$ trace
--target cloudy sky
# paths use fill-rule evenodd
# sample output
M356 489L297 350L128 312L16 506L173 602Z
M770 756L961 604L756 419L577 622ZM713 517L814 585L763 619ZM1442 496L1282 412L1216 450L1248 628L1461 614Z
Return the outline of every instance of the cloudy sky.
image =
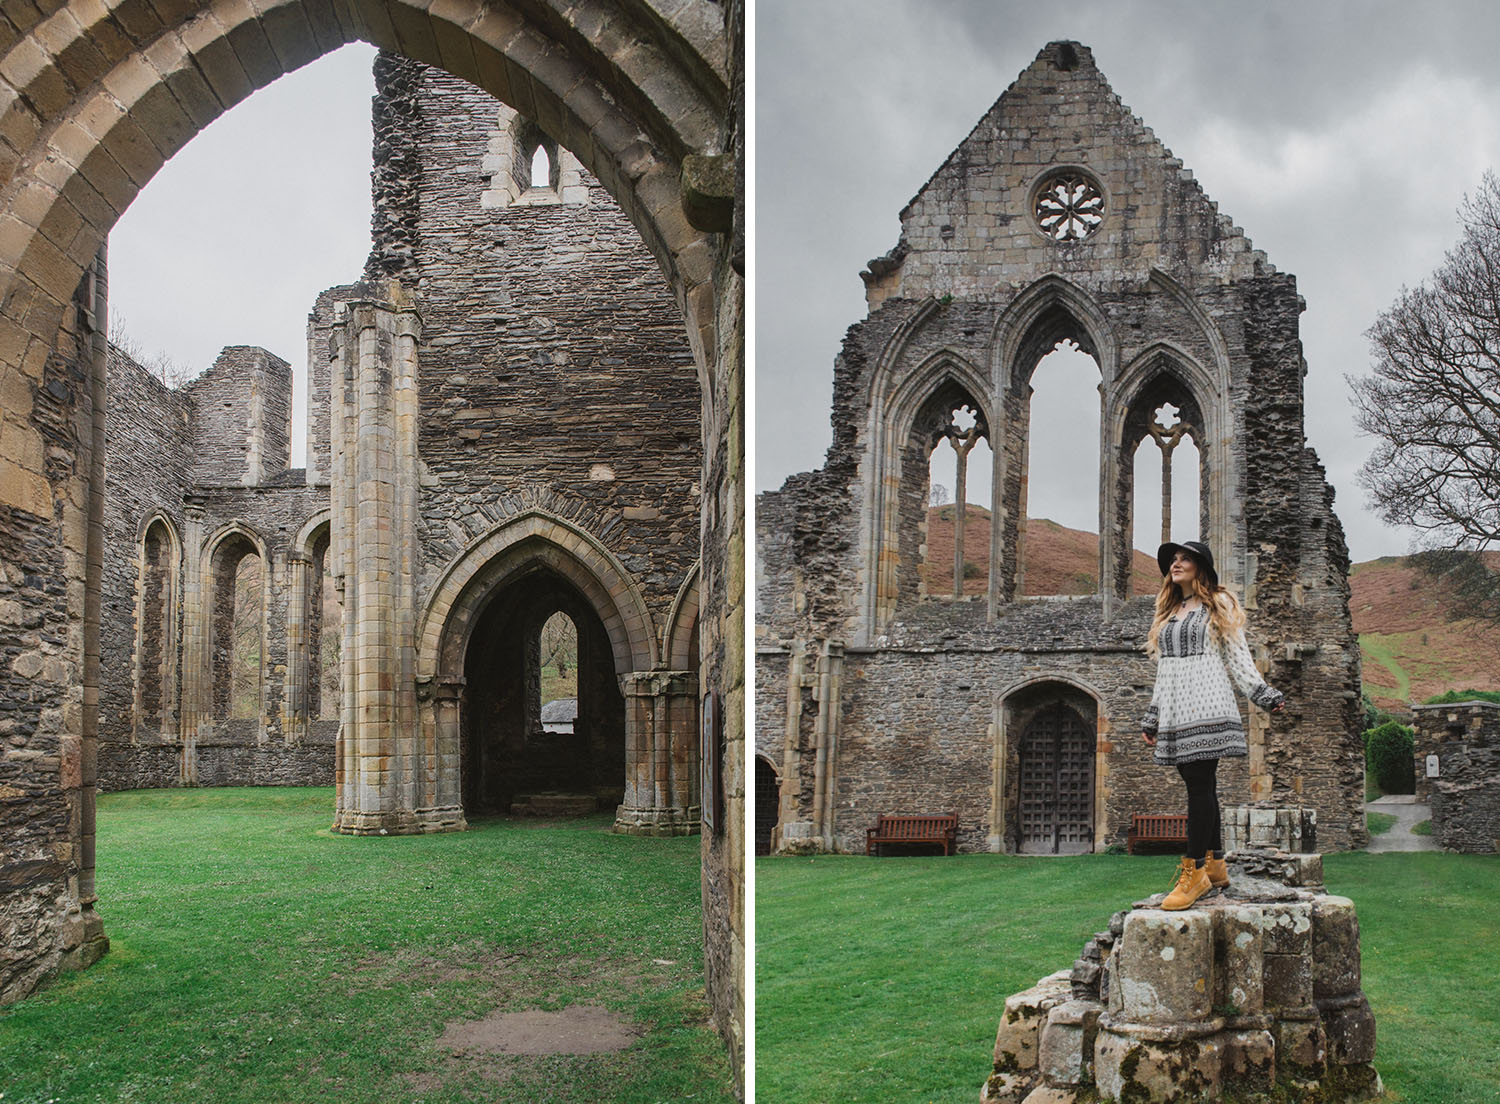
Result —
M1369 512L1355 476L1371 445L1354 430L1344 375L1366 373L1370 357L1364 332L1404 285L1422 282L1457 236L1456 208L1488 168L1500 166L1500 7L1482 3L1269 2L1265 3L948 0L757 0L755 35L756 490L774 489L791 473L820 467L828 443L833 361L846 328L866 315L859 269L896 244L900 210L1047 41L1069 37L1087 44L1117 94L1196 175L1207 192L1281 271L1295 274L1308 307L1301 324L1306 357L1307 433L1337 489L1336 505L1356 560L1407 551L1411 534L1389 529ZM1096 458L1089 449L1065 476L1066 446L1049 466L1059 477L1045 495L1053 519L1091 531L1097 526ZM1093 364L1057 367L1057 391L1077 397ZM1054 443L1077 439L1063 397L1050 416Z
M293 464L302 464L305 402L306 317L319 291L358 278L369 250L372 65L375 49L356 43L313 63L253 95L199 134L158 173L116 225L109 241L111 320L149 359L163 353L194 376L212 364L222 346L259 344L292 363L295 370Z

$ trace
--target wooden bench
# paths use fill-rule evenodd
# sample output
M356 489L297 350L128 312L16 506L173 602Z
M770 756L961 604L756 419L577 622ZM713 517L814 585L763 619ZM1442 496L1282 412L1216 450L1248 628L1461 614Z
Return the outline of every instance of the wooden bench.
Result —
M879 855L880 844L941 844L945 855L951 855L956 848L956 836L957 816L952 814L918 816L881 814L876 827L867 829L866 855Z
M1134 814L1127 838L1127 851L1132 854L1136 853L1138 846L1145 844L1177 845L1187 843L1187 814Z

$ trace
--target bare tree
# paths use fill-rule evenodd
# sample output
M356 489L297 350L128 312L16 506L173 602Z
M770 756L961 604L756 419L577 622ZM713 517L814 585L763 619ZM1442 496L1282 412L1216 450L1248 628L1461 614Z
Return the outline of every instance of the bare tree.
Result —
M559 611L550 616L540 631L540 651L542 667L555 666L560 676L565 674L570 666L576 666L578 646L576 628L571 618Z
M1350 379L1360 429L1378 438L1375 450L1360 472L1360 481L1383 520L1419 530L1425 550L1453 554L1424 556L1418 561L1474 599L1476 588L1491 596L1479 605L1493 610L1500 580L1479 553L1500 542L1500 181L1487 172L1476 194L1466 197L1460 209L1462 236L1430 278L1417 288L1405 288L1369 331L1374 359L1372 376Z
M174 389L193 379L196 374L191 368L176 361L164 351L147 353L142 343L130 330L126 319L117 311L111 308L107 332L110 342L118 351L161 381L167 387Z
M948 489L945 485L933 482L930 488L930 505L935 507L945 505L952 499Z

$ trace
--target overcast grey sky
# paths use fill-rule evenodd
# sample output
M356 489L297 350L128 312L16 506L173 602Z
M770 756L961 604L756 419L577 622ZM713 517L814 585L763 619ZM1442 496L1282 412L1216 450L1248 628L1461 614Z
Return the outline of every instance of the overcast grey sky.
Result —
M210 366L223 346L259 344L292 363L295 372L293 462L300 466L304 457L306 317L319 291L359 278L369 250L372 75L374 48L357 43L322 58L251 96L198 135L158 173L116 225L109 242L111 312L148 357L162 351L195 375Z
M1456 208L1488 167L1500 167L1500 6L1481 3L1235 3L1090 0L1048 4L974 0L757 0L755 21L756 490L774 489L791 473L819 467L828 444L833 361L846 328L866 315L859 269L896 244L900 210L1047 41L1066 37L1086 43L1117 94L1197 176L1205 190L1281 271L1295 274L1308 307L1301 324L1306 357L1307 434L1337 489L1336 505L1356 561L1407 551L1411 535L1389 529L1370 513L1354 476L1371 447L1354 429L1344 374L1368 371L1366 330L1403 285L1422 282L1457 236ZM1044 495L1054 519L1079 528L1097 528L1096 456L1073 448L1073 473ZM1051 414L1055 442L1078 441L1075 423Z

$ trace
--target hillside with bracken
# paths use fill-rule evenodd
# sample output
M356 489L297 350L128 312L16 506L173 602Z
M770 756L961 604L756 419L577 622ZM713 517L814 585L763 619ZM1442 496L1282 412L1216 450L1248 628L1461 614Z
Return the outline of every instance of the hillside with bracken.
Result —
M1350 576L1352 621L1361 643L1364 690L1382 708L1401 708L1453 689L1500 690L1500 630L1466 618L1407 557L1388 557L1353 565ZM1029 596L1097 593L1098 539L1094 533L1071 529L1045 519L1029 519L1023 593ZM927 553L921 570L928 594L946 596L952 593L956 507L950 504L928 510ZM966 508L964 595L979 596L987 592L991 527L989 510L971 503ZM1133 567L1133 594L1154 594L1160 584L1160 573L1151 555L1136 550Z
M1098 537L1094 533L1068 528L1046 519L1031 518L1028 523L1025 551L1023 595L1031 596L1054 595L1086 595L1098 593ZM927 552L921 571L928 595L952 595L957 506L950 504L928 509ZM988 585L991 511L971 503L966 506L964 537L964 595L985 595ZM1151 555L1136 551L1133 566L1133 594L1155 594L1160 585L1160 573Z
M1388 557L1353 565L1351 572L1351 610L1362 653L1364 690L1379 705L1392 709L1421 701L1451 689L1500 690L1500 630L1464 617L1433 581L1405 557Z

